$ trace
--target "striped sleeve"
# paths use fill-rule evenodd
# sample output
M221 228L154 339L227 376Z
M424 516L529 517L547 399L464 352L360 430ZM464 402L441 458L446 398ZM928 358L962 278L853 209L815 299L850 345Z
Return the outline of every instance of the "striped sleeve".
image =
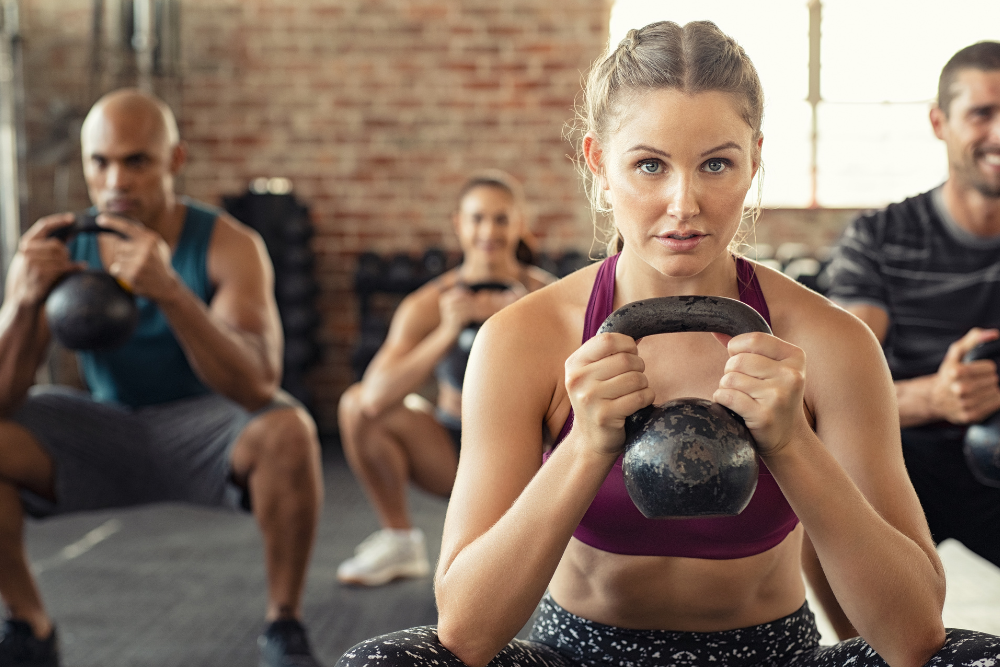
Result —
M827 271L828 288L827 295L831 300L844 305L861 303L873 305L889 312L889 299L882 269L881 244L877 230L877 215L858 217L848 226L834 250Z

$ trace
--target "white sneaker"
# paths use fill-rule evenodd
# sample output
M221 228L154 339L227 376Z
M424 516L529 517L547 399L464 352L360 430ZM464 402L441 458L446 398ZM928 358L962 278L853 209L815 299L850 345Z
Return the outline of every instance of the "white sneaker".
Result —
M415 528L408 530L382 529L369 536L355 549L355 556L341 563L337 570L337 578L341 583L370 586L379 586L398 578L407 577L413 578L429 576L430 570L423 531Z

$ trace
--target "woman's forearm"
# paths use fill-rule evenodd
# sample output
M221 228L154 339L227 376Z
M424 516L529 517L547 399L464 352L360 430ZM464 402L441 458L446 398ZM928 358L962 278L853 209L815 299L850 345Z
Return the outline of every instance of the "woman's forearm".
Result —
M809 535L833 590L848 616L863 638L893 667L923 664L943 643L945 638L941 615L944 596L944 575L936 556L928 553L915 541L888 523L871 505L840 465L813 434L797 447L790 447L766 458L766 463Z
M449 562L440 562L435 584L439 615L438 633L443 644L469 666L485 665L512 639L528 620L543 595L573 533L617 458L585 453L583 447L574 447L572 433L555 451L505 514L485 533L466 546Z
M417 390L432 373L436 364L454 347L456 335L442 327L438 327L427 336L403 357L384 363L375 362L366 373L362 381L361 400L363 409L369 418L376 417L390 407L399 404L407 394Z

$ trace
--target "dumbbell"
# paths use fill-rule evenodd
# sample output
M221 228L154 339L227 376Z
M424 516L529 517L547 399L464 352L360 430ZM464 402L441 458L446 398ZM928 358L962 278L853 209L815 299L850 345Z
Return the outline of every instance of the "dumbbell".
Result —
M130 338L138 323L139 315L134 296L106 271L88 269L69 273L56 284L46 299L45 310L50 330L61 344L70 350L105 350L121 346ZM126 238L123 234L115 230L98 226L94 214L79 214L73 224L58 229L48 236L65 241L81 233L110 233Z
M739 514L749 503L756 488L759 470L754 439L741 417L722 405L699 398L681 398L661 404L648 406L627 417L623 474L628 495L646 518L733 516ZM756 331L771 334L770 326L752 307L732 299L707 296L680 296L648 299L626 304L608 316L597 333L621 333L637 339L654 334L681 332L717 332L733 336Z
M1000 488L1000 412L996 412L981 423L969 426L964 437L963 446L963 453L970 470L978 482L991 487ZM992 359L1000 365L1000 339L980 344L964 356L963 361L968 362L984 359Z

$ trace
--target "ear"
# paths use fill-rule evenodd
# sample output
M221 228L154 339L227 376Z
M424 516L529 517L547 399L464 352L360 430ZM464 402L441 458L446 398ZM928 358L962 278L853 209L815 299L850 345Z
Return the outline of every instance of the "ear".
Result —
M188 152L186 143L182 141L179 141L172 151L170 161L170 170L173 175L177 175L184 164L185 164Z
M936 105L931 107L929 114L930 121L935 135L939 140L944 140L944 128L948 120L946 115L942 109Z
M759 169L761 162L761 154L764 137L762 133L761 133L756 143L756 154L755 154L752 166L751 180L755 177Z
M452 215L452 221L453 229L456 235L459 234L461 215L459 210L455 210Z
M608 188L604 175L602 160L603 158L603 152L594 133L588 132L585 136L583 142L583 151L585 160L589 169L594 175L600 179L602 189L607 190Z

